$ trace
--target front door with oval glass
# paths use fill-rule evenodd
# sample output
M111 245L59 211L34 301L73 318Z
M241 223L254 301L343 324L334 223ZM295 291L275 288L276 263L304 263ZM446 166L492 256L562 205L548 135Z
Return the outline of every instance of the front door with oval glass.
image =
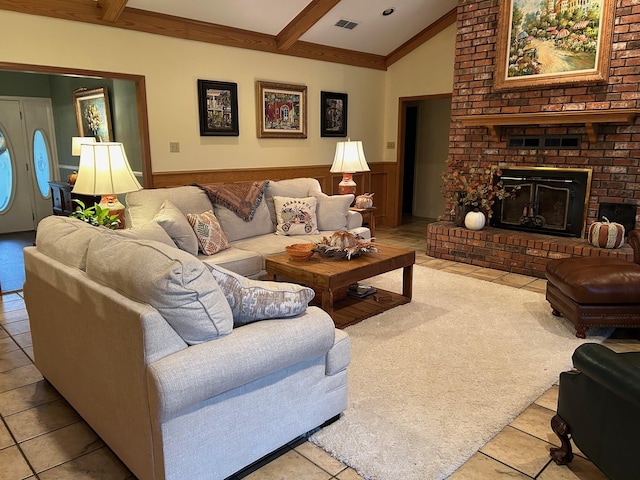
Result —
M25 99L0 99L0 234L34 230L38 222L52 212L49 185L55 155L52 144L53 134L53 124L49 99Z

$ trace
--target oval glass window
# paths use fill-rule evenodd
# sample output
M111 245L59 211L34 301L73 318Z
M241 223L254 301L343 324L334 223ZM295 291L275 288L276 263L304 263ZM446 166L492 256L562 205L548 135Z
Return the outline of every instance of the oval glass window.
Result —
M44 136L40 129L35 131L33 143L33 155L34 169L37 183L42 197L47 197L49 193L50 169L49 150Z
M6 138L2 130L0 130L0 212L1 212L7 209L13 192L13 168Z

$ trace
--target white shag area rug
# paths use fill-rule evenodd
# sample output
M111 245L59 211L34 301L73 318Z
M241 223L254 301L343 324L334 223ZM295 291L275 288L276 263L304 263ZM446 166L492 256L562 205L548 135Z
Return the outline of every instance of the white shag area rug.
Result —
M570 322L554 316L543 294L524 290L428 268L415 266L413 276L413 301L346 328L352 340L352 359L348 372L348 408L339 420L312 435L311 441L370 480L438 480L446 478L557 381L560 373L572 367L571 354L584 341L602 342L612 330L589 330L586 341L578 339ZM371 281L374 286L401 292L401 269L377 277Z

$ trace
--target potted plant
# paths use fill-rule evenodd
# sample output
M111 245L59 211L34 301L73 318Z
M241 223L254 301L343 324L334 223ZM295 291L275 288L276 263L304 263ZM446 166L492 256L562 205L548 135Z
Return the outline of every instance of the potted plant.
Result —
M469 212L480 212L483 216L485 221L492 217L492 207L496 199L504 199L513 196L520 186L506 188L499 178L501 171L497 166L483 166L479 160L474 166L467 163L454 163L449 157L446 162L447 168L441 175L443 182L443 193L447 205L450 209L448 213L454 218L457 226L464 226L466 217ZM484 227L484 222L479 222L479 219L475 219L474 225L483 224L479 228Z
M114 230L119 228L120 222L117 215L110 215L109 209L100 207L97 203L87 208L82 200L74 199L74 200L78 205L75 210L70 216L81 220L95 226L102 226Z

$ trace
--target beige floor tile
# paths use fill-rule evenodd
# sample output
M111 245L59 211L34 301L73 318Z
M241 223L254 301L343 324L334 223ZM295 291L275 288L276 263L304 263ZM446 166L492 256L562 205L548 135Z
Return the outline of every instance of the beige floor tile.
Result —
M0 393L27 385L39 381L43 380L43 377L34 365L27 365L22 367L16 368L6 372L0 372Z
M423 265L429 268L432 268L440 270L451 266L456 264L456 262L452 262L448 260L438 259L432 259L432 261L424 263Z
M1 354L17 350L20 348L16 342L9 336L2 338L0 338L0 354Z
M53 468L40 473L39 476L40 480L123 480L132 478L132 474L127 468L107 447L104 447Z
M347 468L335 476L339 480L363 480L364 477L361 477L356 471L351 468Z
M20 297L16 296L12 296L8 295L13 299L7 299L5 300L4 296L0 296L0 314L13 311L20 310L25 308L24 302Z
M13 336L26 333L30 331L30 324L28 320L21 320L10 323L2 325L8 333Z
M22 443L20 445L26 457L37 473L54 467L104 446L102 440L83 422L78 422L55 431L35 438Z
M15 350L13 351L4 353L0 353L0 372L4 372L27 365L32 363L30 358L21 350Z
M0 450L0 480L21 480L31 477L33 473L20 453L19 449L15 446L14 446Z
M335 459L329 454L314 444L308 441L298 446L294 450L308 459L318 466L332 475L335 475L346 468L342 463Z
M550 427L551 418L555 415L555 411L545 408L534 403L518 416L510 425L515 428L552 444L560 446L560 442L557 436Z
M526 290L532 291L540 293L544 293L546 292L547 280L545 279L537 279L532 282L523 286L522 288Z
M546 408L555 412L557 408L558 394L559 389L558 385L553 385L535 401L536 404Z
M492 281L507 274L508 273L503 271L487 268L480 268L474 271L469 274L469 276L475 278Z
M31 362L34 362L34 351L33 347L27 347L22 350L25 352L25 353L29 358Z
M451 475L447 480L498 480L502 479L507 480L528 480L529 477L481 453L476 453L462 466Z
M19 443L35 437L81 421L81 417L78 414L64 399L60 399L17 413L5 417L5 421L13 435Z
M37 382L5 392L0 394L0 414L6 417L15 413L23 411L52 401L61 398L60 394L45 380L42 380Z
M30 332L26 332L26 333L12 335L14 340L18 345L24 349L24 348L31 347L32 345L32 341Z
M0 339L8 338L9 336L8 331L7 333L1 325L0 326Z
M287 479L304 480L328 480L333 476L328 473L295 451L291 450L285 453L258 470L247 476L244 480L283 480Z
M15 444L15 442L11 436L9 432L3 423L0 420L0 450L1 450Z
M507 273L507 274L496 279L493 282L514 287L520 288L534 281L533 277L526 276L518 274L511 273Z
M28 320L28 315L26 309L22 308L23 309L18 309L4 312L0 312L0 324L6 325L20 321Z
M549 451L550 445L542 440L538 439L511 427L507 427L480 449L481 452L529 476L534 477L543 469L550 460Z
M443 271L465 275L470 274L482 268L477 266L466 264L458 263L460 264L455 264L444 268Z
M552 462L547 466L539 476L537 480L607 480L607 477L591 462L581 457L574 456L574 460L568 465L564 466L560 466Z

